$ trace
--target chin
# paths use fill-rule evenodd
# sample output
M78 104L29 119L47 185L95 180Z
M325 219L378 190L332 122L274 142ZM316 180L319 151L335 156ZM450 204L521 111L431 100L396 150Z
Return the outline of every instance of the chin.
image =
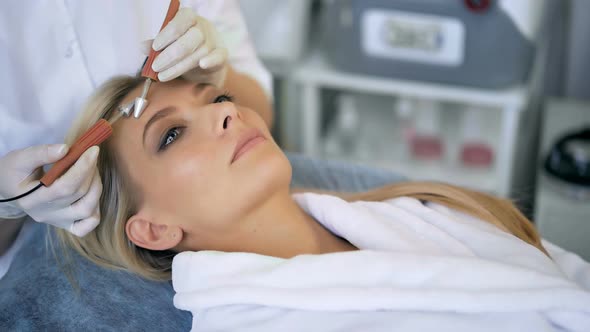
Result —
M257 155L253 154L252 157L258 157L253 159L252 175L256 181L265 187L275 187L274 190L288 189L291 180L292 172L291 164L282 150L272 141L266 141L265 146L261 146L260 151L256 151Z
M251 151L251 154L243 156L243 160L237 160L241 163L238 175L241 189L247 190L241 194L247 196L249 203L258 204L268 199L275 194L282 191L288 192L292 174L291 164L281 149L272 141L266 141L263 146L258 147L257 151Z
M273 141L265 141L264 146L260 146L244 155L228 168L229 174L223 171L224 177L220 181L218 188L213 194L214 198L210 205L202 208L208 211L209 219L201 213L199 218L207 220L210 225L232 225L241 223L245 217L251 214L271 200L282 195L289 195L289 189L292 173L291 164L283 152ZM220 209L216 202L223 202Z

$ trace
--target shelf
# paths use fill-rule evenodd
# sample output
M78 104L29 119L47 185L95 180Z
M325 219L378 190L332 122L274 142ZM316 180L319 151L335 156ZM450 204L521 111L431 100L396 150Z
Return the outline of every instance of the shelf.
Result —
M426 162L415 160L405 160L402 162L378 161L373 160L366 161L335 156L322 156L326 158L354 164L380 168L399 174L406 176L411 180L423 180L438 181L452 184L490 193L501 195L505 194L498 191L497 179L495 175L494 168L473 168L467 167L446 165L434 162Z
M399 95L412 96L418 98L436 99L442 101L473 104L504 108L509 107L517 111L523 111L528 91L525 86L518 86L502 90L494 90L478 89L453 85L420 82L405 80L382 78L366 75L354 74L341 72L326 61L318 50L310 54L292 74L293 81L301 84L355 91L374 94Z
M298 94L297 105L290 106L299 108L301 116L301 132L297 135L301 142L301 152L314 157L328 157L342 161L378 167L393 171L416 180L431 180L447 182L509 198L516 185L522 186L520 179L526 179L525 166L533 162L528 153L515 153L532 144L532 135L518 131L522 123L530 122L535 113L528 111L532 96L531 89L528 84L518 85L504 89L489 89L473 88L456 85L386 78L343 72L326 61L321 52L314 50L286 75L287 80L291 83L293 94ZM454 163L424 163L419 161L403 159L370 160L371 156L358 159L343 155L323 155L322 150L324 113L322 99L322 89L329 89L369 96L373 99L380 95L388 97L408 97L415 100L429 100L437 102L448 103L448 107L442 107L441 111L450 113L456 110L469 110L474 106L487 109L498 113L498 135L494 141L495 151L494 164L491 169L482 169L467 167ZM364 107L363 113L372 108ZM386 108L393 109L393 103ZM394 129L381 129L381 131L389 131Z

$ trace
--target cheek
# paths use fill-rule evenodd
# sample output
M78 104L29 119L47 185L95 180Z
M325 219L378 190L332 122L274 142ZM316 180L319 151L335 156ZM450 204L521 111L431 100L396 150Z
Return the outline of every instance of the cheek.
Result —
M270 132L266 124L260 115L254 111L248 108L241 108L240 110L242 118L243 121L248 124L248 125L253 126L263 131L267 137L270 137Z
M190 144L190 148L188 145L184 147L178 146L174 155L169 158L166 162L159 181L161 188L175 188L179 191L194 195L194 194L208 185L208 182L217 177L216 175L220 170L219 164L216 160L215 151L213 144Z
M203 226L210 223L222 209L220 205L224 200L227 190L226 180L228 179L227 172L227 165L222 161L226 160L218 156L224 152L217 142L199 143L185 141L169 150L164 163L158 162L158 171L154 172L154 181L150 184L146 198L146 203L167 211L169 215L175 215L192 227L197 223Z
M173 170L173 175L177 180L186 181L192 179L201 179L206 177L208 172L210 172L210 167L214 160L214 154L211 148L205 145L196 146L196 145L188 149L179 149L178 153L169 163L168 168Z

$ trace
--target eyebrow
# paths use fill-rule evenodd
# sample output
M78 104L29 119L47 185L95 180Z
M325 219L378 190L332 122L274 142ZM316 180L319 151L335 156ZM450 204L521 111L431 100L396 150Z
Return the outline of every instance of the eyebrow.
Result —
M145 146L146 137L150 127L158 121L168 116L177 110L177 108L173 106L168 106L158 111L149 119L144 128L143 137L143 145ZM208 87L215 87L209 83L198 83L194 85L192 90L194 97L198 97L206 91Z
M170 106L158 111L149 119L144 128L143 137L143 143L145 147L145 142L147 134L151 126L161 119L162 119L168 116L173 113L178 109L174 106Z
M193 88L193 92L194 96L198 97L207 90L208 87L215 87L213 84L209 83L196 83Z

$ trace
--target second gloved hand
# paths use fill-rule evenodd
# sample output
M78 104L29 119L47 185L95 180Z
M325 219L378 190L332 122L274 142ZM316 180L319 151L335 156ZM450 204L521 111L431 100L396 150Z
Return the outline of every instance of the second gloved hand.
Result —
M36 221L45 223L65 229L78 236L84 236L96 227L100 221L99 201L102 191L101 179L96 166L99 151L99 147L92 147L82 155L80 159L62 176L49 187L42 187L31 194L16 201L5 203L0 203L0 218L17 218L27 214ZM37 185L42 175L42 166L53 163L64 157L67 152L67 145L43 145L15 151L8 154L0 159L0 199L5 199L19 195L28 191Z
M206 19L198 15L191 8L181 8L176 15L169 23L156 37L153 42L153 50L162 51L153 62L152 69L157 72L159 81L168 81L181 76L193 81L201 83L209 83L221 88L224 84L227 71L227 50L224 46L213 24Z

